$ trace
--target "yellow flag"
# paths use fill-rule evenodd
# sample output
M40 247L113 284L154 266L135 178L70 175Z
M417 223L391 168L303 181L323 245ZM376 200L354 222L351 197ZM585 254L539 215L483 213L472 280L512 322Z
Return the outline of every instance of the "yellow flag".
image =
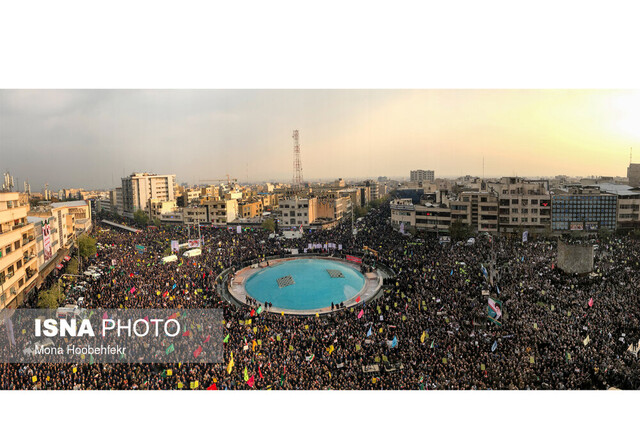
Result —
M172 369L167 369L167 370L166 372L167 376L172 376Z
M34 382L34 384L37 380L37 376L33 376L32 378L32 382Z
M231 374L234 364L233 356L233 352L231 352L231 355L229 363L227 367L227 373L230 374Z
M77 373L77 369L75 366L73 369L73 373Z
M319 317L319 315L320 314L316 313L316 317Z
M426 336L426 331L423 331L423 332L420 339L421 342L424 343Z

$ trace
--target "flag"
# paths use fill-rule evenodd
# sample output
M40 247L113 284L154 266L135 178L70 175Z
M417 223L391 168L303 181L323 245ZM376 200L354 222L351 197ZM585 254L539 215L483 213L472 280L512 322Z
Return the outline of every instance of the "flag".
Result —
M230 374L231 374L233 366L234 366L233 353L234 352L231 352L230 359L229 363L227 367L227 373Z
M363 316L364 312L362 308L361 311L358 313L357 318L359 319Z
M248 371L246 366L245 365L244 372L244 381L248 381L249 377L248 376Z
M492 321L498 325L501 325L501 322L497 319L500 319L502 315L502 302L496 299L489 297L488 300L488 308L487 306L488 314L488 318Z
M313 361L315 357L315 355L313 354L311 355L306 357L305 360L309 362Z
M423 332L420 338L421 343L425 343L424 342L426 338L426 331L423 331Z
M171 353L175 350L174 345L175 344L171 344L166 350L165 352L166 354L167 355Z
M202 347L200 346L198 346L198 347L193 353L194 358L196 358L200 355L202 351Z
M493 346L492 344L491 351L494 352L497 348L498 344L497 341L494 341Z
M593 305L593 298L591 297L588 303L589 307L592 307Z
M430 346L430 348L434 348L434 341L436 340L432 340L432 342Z
M391 348L393 348L397 347L398 343L398 341L397 336L394 336L394 337L391 344Z
M259 376L262 380L264 378L262 372L261 373L261 369L260 367L258 368L259 372Z
M252 317L254 316L256 312L255 309L252 309L250 313L251 318Z
M356 303L359 303L361 299L359 295L356 299Z
M263 310L263 306L259 306L257 312L257 314L260 314Z
M586 346L590 343L591 340L590 339L589 335L588 335L583 342L583 345Z
M370 325L370 328L368 332L367 333L367 337L371 336L372 334L372 328Z
M254 377L253 375L247 380L247 384L251 387L253 388L255 383Z
M206 339L202 342L205 343L206 343L210 341L211 336L209 335L207 335Z
M211 386L210 386L205 390L218 390L216 384L214 383L212 383Z
M481 268L482 274L486 277L488 277L488 273L486 269L483 265L484 264L481 264Z
M329 347L326 349L329 353L330 354L334 351L334 347L332 343L330 346L331 347Z

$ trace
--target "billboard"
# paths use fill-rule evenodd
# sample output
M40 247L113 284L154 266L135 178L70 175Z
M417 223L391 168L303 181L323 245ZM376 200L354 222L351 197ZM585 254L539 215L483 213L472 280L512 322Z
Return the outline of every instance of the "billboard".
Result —
M570 230L575 231L581 231L584 229L583 224L584 223L572 223L570 226Z
M177 240L172 240L171 243L171 251L174 252L179 252L179 241Z
M200 247L201 240L199 239L192 239L188 240L188 247L191 248L196 248Z
M53 256L52 252L51 241L50 230L50 226L49 221L45 221L42 226L43 241L44 253L44 263L48 262Z

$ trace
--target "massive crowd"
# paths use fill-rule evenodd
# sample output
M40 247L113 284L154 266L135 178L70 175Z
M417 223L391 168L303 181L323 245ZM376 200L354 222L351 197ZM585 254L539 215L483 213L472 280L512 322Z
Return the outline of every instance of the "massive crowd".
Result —
M586 276L569 275L556 268L557 241L480 236L473 245L441 244L435 235L418 238L393 231L389 223L389 205L373 210L357 223L358 234L352 235L350 222L333 229L306 233L299 239L270 239L267 231L255 228L238 234L235 229L202 227L204 242L201 256L163 265L159 262L172 240L185 241L196 232L185 227L148 228L137 234L96 227L95 235L101 247L92 263L115 260L115 265L84 293L86 307L121 308L218 308L224 310L225 326L224 362L216 364L5 364L0 366L0 389L283 389L294 390L321 389L406 389L421 390L466 389L640 389L640 362L627 348L640 339L638 281L640 242L627 237L610 237L598 239L594 273ZM365 264L384 265L394 272L376 299L323 316L291 317L265 311L258 314L245 305L229 303L216 289L216 279L225 269L270 256L284 256L291 249L302 249L315 242L342 244L341 254L362 255L364 245L378 252L364 254ZM487 320L487 293L503 303L502 326ZM480 266L490 268L493 253L497 278L492 286ZM146 252L139 254L134 245L143 245ZM235 365L228 371L232 351ZM169 291L172 299L157 295ZM129 299L132 286L139 291ZM356 317L362 307L364 316Z

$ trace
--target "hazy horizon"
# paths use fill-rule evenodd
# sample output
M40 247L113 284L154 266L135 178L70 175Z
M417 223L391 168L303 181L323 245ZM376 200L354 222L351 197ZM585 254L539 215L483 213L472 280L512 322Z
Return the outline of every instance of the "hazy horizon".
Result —
M202 179L225 179L227 174L241 182L276 181L290 182L293 174L292 130L299 129L304 181L362 177L407 177L412 169L434 169L436 177L483 176L489 177L512 176L626 176L630 147L639 148L640 122L636 117L640 107L640 92L629 90L225 90L4 90L0 91L0 170L10 171L20 192L28 178L33 192L39 192L47 181L50 188L112 188L120 185L120 178L135 171L177 175L177 182L196 184Z

